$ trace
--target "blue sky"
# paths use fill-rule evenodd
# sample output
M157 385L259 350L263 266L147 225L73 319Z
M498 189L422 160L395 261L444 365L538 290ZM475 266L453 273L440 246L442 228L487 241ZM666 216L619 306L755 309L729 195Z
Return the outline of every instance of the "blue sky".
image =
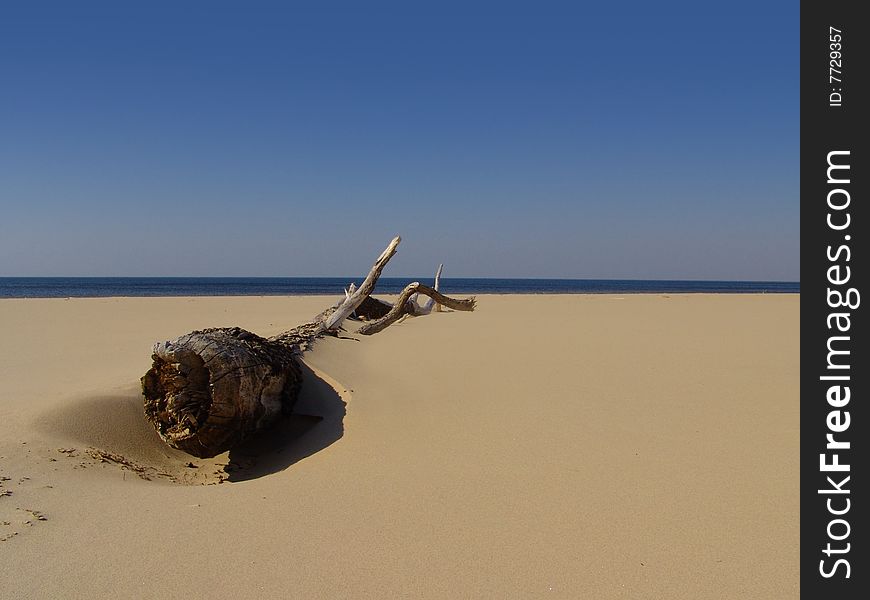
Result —
M799 280L799 4L792 2L673 3L658 3L288 2L16 3L0 13L0 276L336 276L362 273L395 233L405 239L386 275L428 276L441 261L448 276Z

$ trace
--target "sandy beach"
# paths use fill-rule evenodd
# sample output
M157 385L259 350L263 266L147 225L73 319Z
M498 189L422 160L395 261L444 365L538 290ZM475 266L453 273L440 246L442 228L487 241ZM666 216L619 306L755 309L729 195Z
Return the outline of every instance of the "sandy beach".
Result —
M0 569L4 598L795 598L799 590L799 295L632 295L485 295L474 313L446 312L407 320L371 337L321 340L306 357L306 380L297 412L261 438L213 459L196 459L166 447L144 420L138 380L150 366L150 346L200 327L238 325L267 337L305 321L335 300L331 297L247 297L0 300Z

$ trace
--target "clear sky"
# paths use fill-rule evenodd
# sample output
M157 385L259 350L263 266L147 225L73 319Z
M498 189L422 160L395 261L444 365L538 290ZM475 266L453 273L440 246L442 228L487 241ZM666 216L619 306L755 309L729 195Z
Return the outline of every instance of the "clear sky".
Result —
M797 2L481 2L311 2L15 2L0 9L0 276L334 276L363 274L395 233L404 239L385 276L423 276L444 261L446 276L799 280L799 6Z

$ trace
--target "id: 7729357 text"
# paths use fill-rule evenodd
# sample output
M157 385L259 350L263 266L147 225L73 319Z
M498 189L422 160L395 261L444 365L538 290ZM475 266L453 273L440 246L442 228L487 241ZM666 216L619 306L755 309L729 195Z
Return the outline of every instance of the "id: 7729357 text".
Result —
M829 106L834 107L842 106L843 96L843 35L841 30L830 26L829 31L829 83L830 87L829 100Z

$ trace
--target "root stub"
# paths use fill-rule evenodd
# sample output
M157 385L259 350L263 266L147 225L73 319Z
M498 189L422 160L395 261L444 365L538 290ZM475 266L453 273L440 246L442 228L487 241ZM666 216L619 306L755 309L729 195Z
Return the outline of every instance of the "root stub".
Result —
M201 458L214 456L229 449L250 434L271 424L283 412L289 412L296 400L301 383L301 371L291 348L273 340L267 340L237 327L194 331L171 342L162 342L154 345L152 367L142 378L146 417L154 426L161 438L171 446Z

